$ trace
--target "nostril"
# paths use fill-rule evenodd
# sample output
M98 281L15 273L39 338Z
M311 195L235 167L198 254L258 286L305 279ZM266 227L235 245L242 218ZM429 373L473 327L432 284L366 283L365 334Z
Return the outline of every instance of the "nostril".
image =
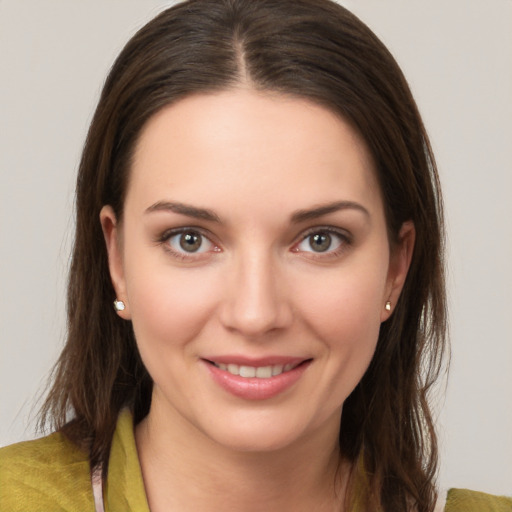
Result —
M283 328L289 324L292 316L288 298L283 291L286 287L280 286L281 280L275 268L275 263L269 260L267 253L256 256L253 254L247 259L242 258L234 267L221 304L220 317L224 327L230 332L236 332L249 338L257 338Z

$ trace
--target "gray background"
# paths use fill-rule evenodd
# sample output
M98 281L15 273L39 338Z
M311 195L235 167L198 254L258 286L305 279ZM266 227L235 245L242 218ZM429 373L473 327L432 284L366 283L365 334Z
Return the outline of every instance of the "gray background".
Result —
M512 200L512 0L344 0L344 4L356 13L384 40L401 65L413 89L437 155L445 195L449 242L448 277L453 355L446 397L440 388L438 404L442 462L440 485L469 487L495 493L512 494ZM131 34L170 2L151 0L0 0L0 445L34 437L33 414L48 373L59 352L64 338L64 290L73 223L72 216L74 179L85 132L109 66Z

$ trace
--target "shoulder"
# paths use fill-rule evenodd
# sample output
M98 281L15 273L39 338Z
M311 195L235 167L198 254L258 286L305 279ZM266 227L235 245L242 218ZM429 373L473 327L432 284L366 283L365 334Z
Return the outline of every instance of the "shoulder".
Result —
M94 510L87 454L81 451L61 433L55 433L41 439L14 444L0 449L0 510L21 511L57 510L61 511L84 510Z
M512 497L496 496L480 492L463 489L449 489L447 496L445 512L512 512Z

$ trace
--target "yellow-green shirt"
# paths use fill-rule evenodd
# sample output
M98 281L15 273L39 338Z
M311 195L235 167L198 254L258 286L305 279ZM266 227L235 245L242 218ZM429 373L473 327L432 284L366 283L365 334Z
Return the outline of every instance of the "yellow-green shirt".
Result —
M95 507L91 483L90 470L87 454L81 451L60 433L55 433L42 439L20 443L0 449L0 512L95 512ZM105 512L131 511L138 512L149 512L143 481L134 438L132 416L128 410L124 410L120 415L113 439L109 462L109 471L107 481L103 491ZM512 512L512 498L490 496L486 494L467 490L451 489L448 493L445 512Z
M19 443L0 449L0 512L94 512L95 508L91 482L90 467L87 454L81 451L61 433L55 433L41 439ZM108 478L103 491L105 512L131 511L138 512L149 512L145 491L134 438L132 416L128 410L123 410L120 414L111 447Z

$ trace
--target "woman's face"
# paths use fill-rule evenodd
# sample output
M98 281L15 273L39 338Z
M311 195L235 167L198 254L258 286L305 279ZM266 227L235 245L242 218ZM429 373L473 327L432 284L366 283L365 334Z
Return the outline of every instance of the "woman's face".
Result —
M405 224L397 248L391 254L382 201L369 152L349 125L329 111L305 100L240 89L208 95L194 95L160 111L147 124L137 145L121 224L108 206L103 209L101 219L107 243L112 279L119 299L127 305L121 316L131 320L143 362L155 383L151 408L173 424L237 450L268 450L281 448L313 436L337 437L343 403L363 375L373 355L381 322L387 319L386 301L396 302L407 271L415 230Z

